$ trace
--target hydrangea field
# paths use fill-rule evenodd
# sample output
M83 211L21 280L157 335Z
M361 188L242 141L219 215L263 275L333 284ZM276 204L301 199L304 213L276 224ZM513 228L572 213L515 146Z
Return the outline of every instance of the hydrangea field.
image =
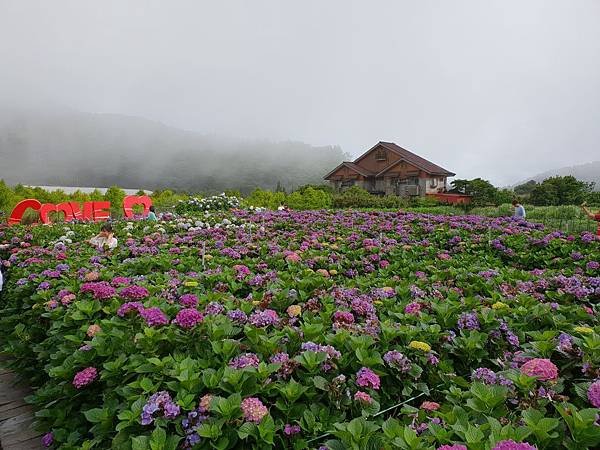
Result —
M157 222L115 222L119 247L109 254L84 243L100 229L98 224L0 228L1 257L7 267L1 300L0 344L12 367L35 390L31 398L45 445L57 449L228 449L232 448L510 450L600 447L600 240L589 232L575 235L545 231L541 226L514 219L384 212L232 210Z

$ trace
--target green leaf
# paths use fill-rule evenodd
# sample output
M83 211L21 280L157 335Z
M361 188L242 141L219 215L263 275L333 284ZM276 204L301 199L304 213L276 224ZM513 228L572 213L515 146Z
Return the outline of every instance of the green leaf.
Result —
M151 435L150 440L150 446L151 450L164 450L166 442L166 431L162 428L156 427Z
M149 442L150 438L147 436L141 436L137 437L133 437L132 440L132 450L148 450L148 448L150 448Z
M387 419L382 425L382 430L386 436L390 439L394 439L394 438L402 436L403 432L403 429L398 420L392 418Z
M411 428L407 426L405 426L403 432L403 437L408 446L412 448L417 442L419 438L418 437L415 431Z
M239 427L237 431L240 438L241 439L245 439L249 436L255 436L256 432L256 425L252 423L246 422Z
M140 386L144 391L145 392L150 392L154 391L154 386L152 382L149 378L143 378L140 382Z
M93 423L97 423L101 422L106 419L106 415L104 410L99 408L93 408L95 409L91 409L84 412L84 415L89 422Z
M275 433L275 426L273 418L269 415L266 415L258 426L259 434L263 441L270 445L273 445L273 440Z
M313 383L317 389L324 390L324 391L328 390L329 383L326 379L320 376L317 376L313 377Z
M167 438L165 446L165 450L177 450L178 445L179 443L183 438L183 437L175 435L169 435Z
M469 424L469 425L466 432L465 433L465 440L470 444L481 442L485 437L483 433L480 429Z

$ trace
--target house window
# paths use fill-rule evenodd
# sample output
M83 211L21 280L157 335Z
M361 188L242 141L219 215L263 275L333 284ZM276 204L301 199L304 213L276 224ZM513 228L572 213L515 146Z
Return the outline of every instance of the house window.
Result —
M438 183L438 182L437 178L432 178L430 181L430 187L433 188L437 187Z
M384 161L387 159L386 151L383 149L378 149L375 155L375 159L379 161L381 160Z
M355 181L353 180L343 180L341 183L341 187L345 188L346 187L350 187L354 185Z

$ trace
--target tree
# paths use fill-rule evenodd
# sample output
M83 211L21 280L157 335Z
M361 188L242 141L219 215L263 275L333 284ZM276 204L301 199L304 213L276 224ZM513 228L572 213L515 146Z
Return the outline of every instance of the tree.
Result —
M472 204L476 206L491 205L497 205L499 202L498 189L492 185L489 181L479 178L470 180L458 179L451 182L453 190L463 194L472 196Z
M514 192L517 194L523 196L529 196L538 184L535 180L531 180L527 182L514 187Z
M125 198L125 194L124 190L115 185L108 188L104 195L104 199L111 202L111 213L114 215L119 215L122 210L122 206L124 198Z
M497 192L496 199L496 203L499 205L510 203L515 199L515 192L509 189L499 189Z
M300 186L296 189L296 190L303 194L308 189L318 190L331 194L333 193L333 188L328 184L308 184Z
M5 183L4 180L0 179L0 211L2 211L8 215L16 203L18 202L19 198Z
M103 200L104 197L100 190L96 188L89 194L89 197L91 201L98 201Z
M530 201L535 205L548 205L552 206L565 205L577 205L583 202L592 191L594 184L578 180L572 176L557 176L546 179L535 187L531 193Z

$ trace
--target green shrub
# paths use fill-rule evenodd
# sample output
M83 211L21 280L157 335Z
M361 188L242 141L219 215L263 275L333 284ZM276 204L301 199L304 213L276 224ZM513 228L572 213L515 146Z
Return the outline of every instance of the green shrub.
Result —
M332 204L332 199L330 195L323 190L306 187L303 192L299 191L295 191L287 197L286 202L287 206L293 209L302 210L309 210L330 208Z
M281 206L285 203L286 194L283 192L273 192L257 188L248 197L244 199L244 205L250 206L266 208L274 210Z

